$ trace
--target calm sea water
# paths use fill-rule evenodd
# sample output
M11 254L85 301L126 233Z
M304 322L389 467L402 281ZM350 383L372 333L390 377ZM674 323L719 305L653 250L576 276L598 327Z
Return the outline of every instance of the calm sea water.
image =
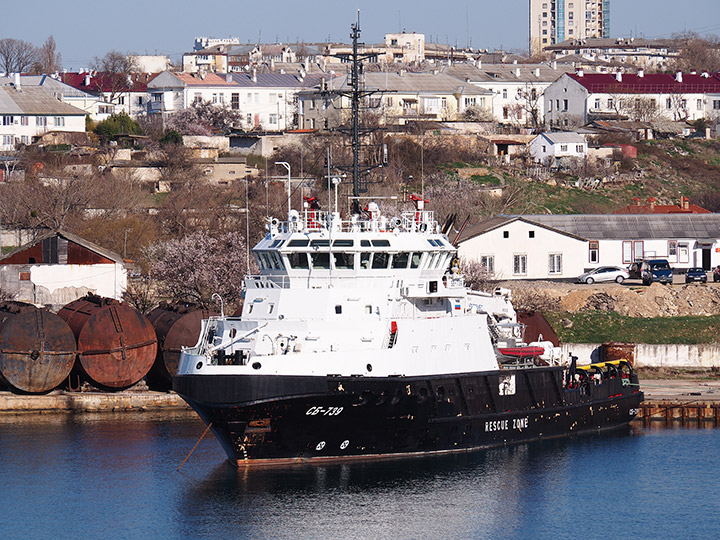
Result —
M610 538L655 539L720 538L720 429L633 427L613 433L529 444L462 455L391 461L239 471L229 465L211 433L200 444L180 473L175 471L205 428L192 415L146 415L22 416L0 419L0 539L103 538L398 539L463 539L467 538L574 539Z

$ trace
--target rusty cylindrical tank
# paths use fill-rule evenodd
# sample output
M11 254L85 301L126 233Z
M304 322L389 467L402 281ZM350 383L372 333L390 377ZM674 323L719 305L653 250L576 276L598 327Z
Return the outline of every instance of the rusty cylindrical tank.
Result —
M130 306L113 299L90 294L66 305L58 313L68 324L77 338L78 350L78 365L82 373L92 384L101 388L117 390L126 388L138 382L145 376L152 365L157 351L157 340L154 329L145 316Z
M217 314L193 304L181 303L163 303L148 314L148 318L153 325L158 339L158 351L155 361L146 378L149 386L154 389L167 390L172 387L172 376L176 375L182 346L192 346L197 343L201 329L201 321Z
M602 344L602 361L627 360L631 366L634 366L634 354L636 345L633 343L607 342Z
M75 361L77 352L75 336L64 320L49 311L31 305L18 302L2 302L0 306L0 380L19 391L27 393L45 393L57 387L69 375Z

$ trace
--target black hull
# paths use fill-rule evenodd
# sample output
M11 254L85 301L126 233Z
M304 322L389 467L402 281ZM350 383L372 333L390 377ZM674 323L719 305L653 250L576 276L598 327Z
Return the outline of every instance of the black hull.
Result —
M211 427L232 462L240 465L258 463L279 463L306 460L330 460L465 451L569 435L624 425L633 419L643 398L635 375L590 381L568 390L563 384L563 367L461 374L450 376L369 378L355 377L231 376L179 376L174 379L174 388ZM510 385L507 377L513 375L514 379Z

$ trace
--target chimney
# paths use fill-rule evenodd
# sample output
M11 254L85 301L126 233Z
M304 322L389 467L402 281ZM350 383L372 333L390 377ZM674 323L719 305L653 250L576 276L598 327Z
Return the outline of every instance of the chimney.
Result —
M707 71L703 71L701 75L704 78L709 78L710 76L709 72Z
M253 83L257 83L257 72L256 68L253 68L251 74L251 79Z
M227 83L231 83L233 82L232 75L231 73L226 73L225 82Z
M535 71L535 77L538 78L540 77L540 68L536 68Z
M654 209L656 205L656 199L653 197L649 197L647 200L648 205L650 209Z
M90 86L91 82L91 76L88 74L86 74L84 81L84 85L86 86Z
M582 69L577 69L576 71L576 75L581 78L584 77L584 70Z
M477 62L476 68L477 67L479 69L483 68L482 67L482 61L478 59Z
M644 70L642 69L638 69L637 74L637 75L639 78L643 78L644 76Z
M681 197L681 205L682 209L689 210L689 198L682 196Z
M681 71L678 71L676 74L675 78L676 82L682 83L683 81L683 75Z
M615 77L617 82L622 82L622 72L618 71L617 73L616 71Z
M551 66L551 67L553 70L557 70L557 61L552 61Z
M693 69L693 70L690 71L690 75L696 75L697 73L697 71Z
M21 85L21 78L20 73L14 73L14 84L16 91L20 92L22 90Z
M520 68L515 68L515 70L514 70L516 78L520 78L521 74L521 72Z

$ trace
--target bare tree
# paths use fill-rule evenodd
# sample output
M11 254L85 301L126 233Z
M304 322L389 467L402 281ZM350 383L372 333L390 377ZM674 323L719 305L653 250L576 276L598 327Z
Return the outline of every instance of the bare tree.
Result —
M101 58L95 57L91 67L99 73L93 78L94 83L98 90L106 99L112 103L118 103L121 94L129 91L133 85L133 73L137 72L137 63L134 56L114 50L108 52Z
M693 70L714 73L720 71L720 40L717 36L705 38L701 38L697 33L690 32L674 36L681 41L679 56L675 60L673 64L674 69L678 71L688 72Z
M673 119L677 121L681 121L687 119L689 115L687 104L687 97L683 94L677 93L675 94L671 94L669 98L666 98L669 100L670 108L673 114Z
M58 72L62 70L61 55L56 50L56 43L52 34L38 50L38 55L34 71L43 74L49 74Z
M0 39L0 70L9 73L22 73L30 70L37 60L38 54L37 48L31 43L11 38Z
M517 103L513 110L517 116L521 116L518 111L524 112L525 118L525 125L529 127L536 128L540 127L540 101L543 94L541 90L531 83L526 82L524 88L519 89L515 99Z

